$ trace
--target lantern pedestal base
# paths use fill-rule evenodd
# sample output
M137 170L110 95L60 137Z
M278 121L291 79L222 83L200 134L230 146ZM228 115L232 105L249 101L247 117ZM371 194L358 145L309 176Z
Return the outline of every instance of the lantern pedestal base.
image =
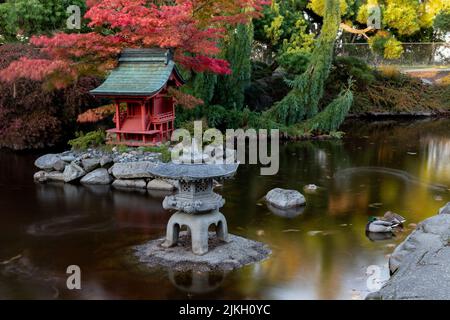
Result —
M181 212L178 212L172 215L168 223L166 233L166 239L162 246L166 248L172 247L177 245L179 238L180 231L183 226L187 227L192 239L192 250L195 255L205 255L208 251L208 243L209 227L213 224L216 228L216 235L218 239L224 242L228 242L228 229L226 219L222 213L215 211L215 212L203 214L189 214Z

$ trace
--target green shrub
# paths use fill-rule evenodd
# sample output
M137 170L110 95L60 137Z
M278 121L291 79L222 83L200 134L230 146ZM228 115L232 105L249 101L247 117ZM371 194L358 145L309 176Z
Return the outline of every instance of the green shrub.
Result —
M203 117L197 117L189 120L187 120L179 125L178 127L186 130L189 131L190 135L193 136L194 134L194 122L197 121L201 121L202 123L202 128L203 132L208 129L208 125L207 120Z
M444 10L439 13L436 17L434 21L434 28L439 30L444 34L448 32L450 32L450 7L448 10Z
M352 105L353 101L353 94L350 88L351 84L348 89L344 91L335 99L321 112L312 118L308 119L303 125L306 131L322 133L330 133L334 132L339 129L340 125L344 122L345 118L349 111Z
M332 76L334 81L339 80L335 78L338 77L341 82L345 82L351 77L358 85L362 86L370 84L375 81L375 76L374 72L370 66L363 60L356 57L350 56L343 56L341 57L336 57L333 66Z
M102 130L98 130L96 131L92 131L85 134L82 132L77 132L76 134L76 138L72 140L71 139L68 143L73 149L78 150L85 150L89 148L96 147L103 145L105 143L106 135L104 131Z
M284 70L290 74L298 75L304 73L310 60L310 54L296 52L290 53L288 52L281 55L277 60L280 65Z
M252 80L255 80L271 76L273 72L269 65L265 64L264 62L256 61L252 61Z

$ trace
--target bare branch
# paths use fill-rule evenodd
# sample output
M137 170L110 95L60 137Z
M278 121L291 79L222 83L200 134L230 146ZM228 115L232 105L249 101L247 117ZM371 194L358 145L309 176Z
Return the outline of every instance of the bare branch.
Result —
M362 35L367 39L369 38L366 33L376 30L376 29L372 27L368 27L364 29L356 29L344 23L341 23L340 26L343 30L350 33Z

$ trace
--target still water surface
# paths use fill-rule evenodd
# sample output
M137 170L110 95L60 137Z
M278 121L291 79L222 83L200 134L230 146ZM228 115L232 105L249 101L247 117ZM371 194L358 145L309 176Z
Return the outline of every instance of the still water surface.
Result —
M91 188L68 185L35 185L31 179L35 170L32 164L37 155L0 152L0 299L92 299L179 299L183 298L260 299L363 299L368 292L366 270L369 265L378 265L386 278L388 255L414 228L410 223L416 223L432 215L450 199L450 120L427 120L412 122L389 121L374 123L353 122L344 129L349 134L341 141L322 141L289 143L281 146L280 173L275 176L260 176L257 166L241 166L235 179L228 181L219 191L228 201L222 211L228 218L229 228L232 233L265 242L271 246L274 254L264 262L225 274L181 274L165 271L150 271L133 263L127 253L129 247L163 236L170 214L161 208L161 197L131 192L113 191L109 187ZM300 215L288 217L276 214L267 209L260 199L271 189L277 187L301 190L307 184L317 184L320 188L314 194L305 193L308 205ZM365 224L370 215L382 215L388 209L408 218L404 230L385 240L369 239L365 233ZM66 290L66 267L75 264L82 269L82 291Z

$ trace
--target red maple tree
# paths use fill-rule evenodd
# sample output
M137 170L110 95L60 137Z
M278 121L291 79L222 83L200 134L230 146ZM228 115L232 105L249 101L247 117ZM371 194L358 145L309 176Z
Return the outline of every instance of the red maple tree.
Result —
M40 48L47 58L43 59L22 58L0 71L0 80L12 82L19 78L27 78L35 80L48 80L57 88L63 87L84 75L102 74L115 67L117 57L123 48L133 48L158 47L174 49L176 61L187 69L197 72L208 71L219 74L227 74L231 72L227 61L216 58L220 50L217 44L225 34L225 27L245 22L260 15L264 5L269 4L267 0L170 0L165 1L131 0L87 0L88 10L84 16L93 32L86 33L57 33L50 37L40 36L31 38L31 44Z

